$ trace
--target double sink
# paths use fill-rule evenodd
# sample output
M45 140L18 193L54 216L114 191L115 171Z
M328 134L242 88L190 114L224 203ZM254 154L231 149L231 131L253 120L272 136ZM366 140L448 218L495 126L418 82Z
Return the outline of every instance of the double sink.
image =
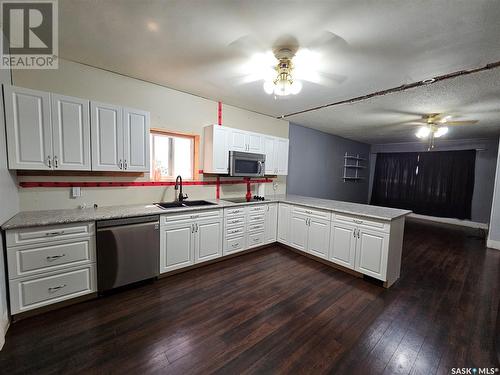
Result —
M156 207L157 206L163 209L178 208L185 208L201 206L214 205L216 205L216 203L209 202L204 200L194 200L190 201L184 200L186 201L178 201L170 202L156 203Z

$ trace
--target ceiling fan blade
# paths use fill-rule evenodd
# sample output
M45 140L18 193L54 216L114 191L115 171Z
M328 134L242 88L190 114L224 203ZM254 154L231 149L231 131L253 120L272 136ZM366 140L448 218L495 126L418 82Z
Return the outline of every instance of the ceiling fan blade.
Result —
M349 46L345 39L334 33L330 31L323 31L320 36L314 39L309 42L305 41L304 45L308 48L315 50L333 49L337 49L346 48Z
M462 121L448 121L440 123L440 125L447 126L453 126L470 125L475 124L479 122L478 120L466 120Z

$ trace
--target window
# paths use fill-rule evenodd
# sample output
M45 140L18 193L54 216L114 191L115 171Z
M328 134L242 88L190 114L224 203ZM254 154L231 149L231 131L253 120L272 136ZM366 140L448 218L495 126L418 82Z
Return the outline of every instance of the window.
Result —
M177 175L181 175L184 180L197 179L197 160L199 136L169 132L155 129L151 131L151 179L155 181L174 180Z

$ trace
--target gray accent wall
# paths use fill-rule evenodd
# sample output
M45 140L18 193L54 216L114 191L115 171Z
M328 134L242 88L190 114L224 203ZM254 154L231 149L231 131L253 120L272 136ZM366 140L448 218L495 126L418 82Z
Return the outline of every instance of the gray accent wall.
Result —
M329 199L361 203L367 203L368 191L369 162L370 145L350 140L295 124L290 123L289 134L289 167L287 179L287 193ZM368 166L359 173L367 177L359 182L343 182L343 175L344 155L347 151L350 154L358 154L367 159L364 163Z
M473 193L471 213L471 221L479 223L489 223L493 196L495 176L497 165L498 143L498 139L470 139L466 140L442 140L436 144L436 151L466 150L475 149L479 149L476 154L475 175L474 193ZM371 146L371 153L370 157L372 167L370 171L370 196L373 183L373 177L375 169L376 157L376 153L399 152L422 152L426 151L427 146L425 142L413 142L409 143L377 144Z

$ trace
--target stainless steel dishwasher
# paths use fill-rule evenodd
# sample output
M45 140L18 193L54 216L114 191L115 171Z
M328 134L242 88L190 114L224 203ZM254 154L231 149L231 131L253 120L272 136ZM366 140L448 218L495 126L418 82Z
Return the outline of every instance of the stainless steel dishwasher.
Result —
M98 291L103 292L121 286L148 279L157 277L159 273L159 253L160 249L159 216L149 216L97 221L97 234L96 241L98 285Z

